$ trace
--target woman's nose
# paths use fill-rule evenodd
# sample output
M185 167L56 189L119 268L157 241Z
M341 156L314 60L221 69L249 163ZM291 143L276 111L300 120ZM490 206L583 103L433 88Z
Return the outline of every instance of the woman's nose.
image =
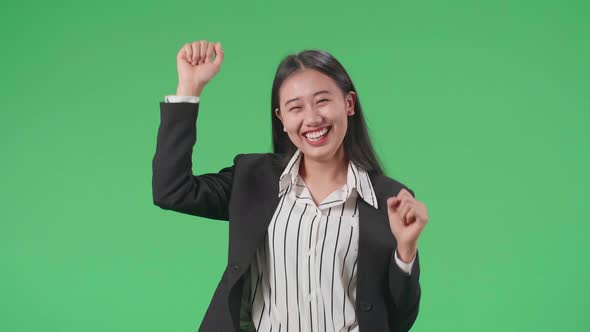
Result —
M320 111L316 108L312 106L305 109L304 117L305 121L308 124L321 123L323 118Z

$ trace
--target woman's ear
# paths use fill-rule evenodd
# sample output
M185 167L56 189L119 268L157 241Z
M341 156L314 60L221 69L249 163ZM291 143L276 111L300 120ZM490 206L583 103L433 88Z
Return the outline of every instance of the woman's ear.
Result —
M279 118L281 122L283 122L282 119L279 108L275 109L275 115ZM286 132L286 128L284 127L283 126L283 131Z
M349 91L349 92L346 96L346 102L347 114L349 115L353 115L354 113L354 109L356 98L356 93L353 91Z

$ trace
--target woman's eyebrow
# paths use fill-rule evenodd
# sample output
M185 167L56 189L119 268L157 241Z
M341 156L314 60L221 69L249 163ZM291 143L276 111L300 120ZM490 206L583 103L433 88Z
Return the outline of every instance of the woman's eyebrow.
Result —
M318 91L313 94L313 96L315 96L322 93L328 93L329 95L330 91L324 90L320 90L322 91ZM287 101L284 105L285 106L289 103L296 100L300 99L300 97L296 97L296 98L291 99Z

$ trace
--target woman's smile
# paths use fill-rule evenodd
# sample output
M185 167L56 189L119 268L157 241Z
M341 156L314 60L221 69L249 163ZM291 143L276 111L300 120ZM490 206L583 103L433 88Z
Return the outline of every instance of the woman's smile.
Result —
M332 126L327 126L329 127L324 127L323 129L314 131L308 131L305 133L303 135L307 143L313 146L319 146L325 144L328 138L331 131Z

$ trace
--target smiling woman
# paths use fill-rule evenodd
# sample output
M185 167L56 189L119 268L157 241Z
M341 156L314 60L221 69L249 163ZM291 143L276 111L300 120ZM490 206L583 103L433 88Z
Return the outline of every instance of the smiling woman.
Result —
M216 173L192 175L192 150L197 138L195 125L200 106L199 98L204 86L219 71L224 54L220 45L203 41L185 45L178 54L179 85L176 96L167 96L161 107L161 121L153 164L153 185L154 203L162 208L203 217L230 221L228 263L201 324L199 331L390 331L409 331L417 317L421 294L419 279L420 273L417 240L428 218L424 204L415 200L413 191L401 183L384 175L369 138L359 99L352 81L340 63L329 53L319 50L307 50L287 56L279 64L272 87L271 110L273 153L237 154L232 164Z
M324 163L337 160L342 165L346 164L347 159L357 163L367 171L383 174L382 168L371 143L359 98L353 83L343 66L330 54L321 50L307 50L287 56L278 66L273 84L271 101L272 113L273 148L275 153L283 153L290 156L299 148L309 162ZM306 133L321 130L328 127L327 135L318 140L315 134L309 137Z
M284 96L300 95L298 97L292 98L276 109L275 113L282 123L285 131L294 145L302 151L308 161L312 159L321 160L329 160L335 157L344 164L344 154L342 142L347 131L347 117L354 115L354 92L350 92L347 96L343 96L335 82L330 77L312 69L304 69L290 75L283 83L279 91L280 99L288 99Z

